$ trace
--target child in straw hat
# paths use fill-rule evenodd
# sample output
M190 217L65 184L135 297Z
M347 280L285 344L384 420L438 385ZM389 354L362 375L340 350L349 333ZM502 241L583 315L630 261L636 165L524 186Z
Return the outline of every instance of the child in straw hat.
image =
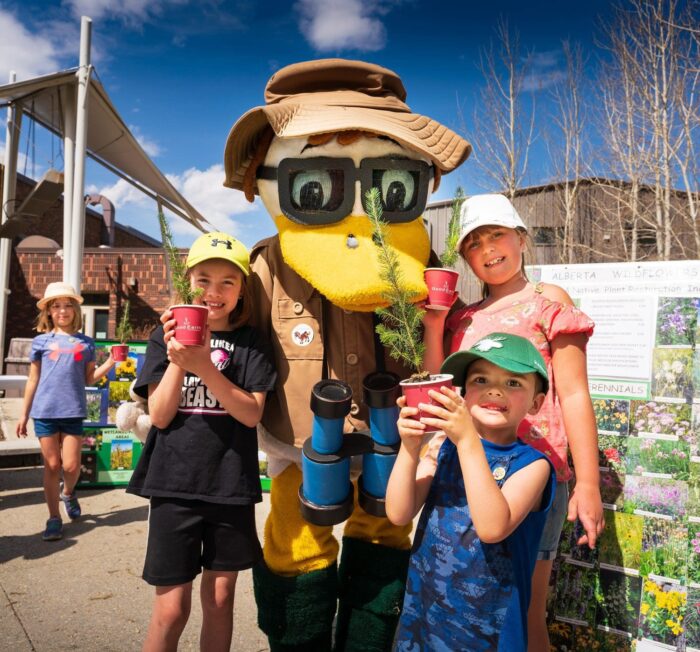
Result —
M95 348L93 340L79 331L82 325L80 305L84 301L70 284L55 281L47 286L43 298L36 303L39 311L36 328L40 334L33 339L30 355L30 369L24 397L23 409L17 425L17 436L26 437L29 416L33 419L35 433L40 443L44 463L43 486L49 516L42 536L45 541L62 539L62 521L59 511L59 499L63 502L68 519L74 520L80 517L81 509L75 493L75 486L79 477L83 427L83 421L87 415L85 386L94 384L108 373L115 363L111 355L99 368L95 369Z

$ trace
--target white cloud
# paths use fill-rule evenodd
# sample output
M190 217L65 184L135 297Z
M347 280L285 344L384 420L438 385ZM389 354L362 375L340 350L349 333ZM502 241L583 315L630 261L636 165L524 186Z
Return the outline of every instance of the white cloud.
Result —
M523 79L523 90L527 92L531 91L536 92L555 85L566 78L566 73L560 64L561 56L561 51L557 50L538 52L529 55L527 63L528 65L528 72Z
M192 167L179 175L167 175L169 180L206 219L216 228L234 235L239 235L240 227L236 221L235 216L253 211L256 207L247 201L242 192L235 192L223 186L225 176L222 164L216 164L203 171ZM174 224L174 230L178 229Z
M299 26L302 33L312 47L319 51L335 51L345 49L376 51L382 49L386 42L386 30L378 15L384 15L387 9L377 2L363 2L363 0L299 0L294 7L299 14Z
M118 19L128 24L137 25L162 14L169 5L185 5L190 0L150 0L146 2L142 0L65 0L64 4L69 7L75 17L88 16L95 20L104 18L111 19Z
M161 148L156 142L149 139L141 133L140 128L134 125L129 125L129 129L140 145L149 156L153 158L159 156L161 152Z
M254 211L256 207L246 201L242 193L223 187L224 171L222 165L216 164L205 170L191 168L178 175L166 175L175 188L216 228L237 236L241 228L234 218L238 215ZM119 179L115 184L95 190L109 199L117 209L132 209L137 208L146 215L155 217L155 202L126 181ZM170 219L173 233L186 234L196 234L196 230L182 219ZM120 221L118 210L116 220Z
M61 69L59 58L63 53L63 49L55 43L48 31L33 33L28 30L13 13L5 9L0 8L0 65L0 84L5 84L9 79L9 74L12 69L16 72L18 82L32 77L57 71Z

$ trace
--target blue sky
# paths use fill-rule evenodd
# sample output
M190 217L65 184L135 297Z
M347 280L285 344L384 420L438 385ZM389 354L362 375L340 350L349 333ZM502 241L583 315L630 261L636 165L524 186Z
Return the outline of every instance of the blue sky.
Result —
M286 2L259 0L222 1L218 0L116 0L0 1L0 84L6 81L12 69L20 80L74 66L78 63L80 15L93 19L92 59L99 77L123 118L162 171L216 227L233 233L249 246L275 229L261 204L248 205L240 192L223 188L223 148L230 126L247 110L263 103L264 84L275 70L294 61L337 56L370 61L393 69L402 77L412 109L461 130L458 103L462 105L469 139L470 117L483 80L477 66L480 51L494 39L497 20L504 16L519 33L522 49L536 52L532 81L546 102L547 86L563 71L562 38L579 42L587 53L593 53L598 17L610 17L612 3L606 0L543 2L404 0L301 0ZM116 204L117 220L157 235L154 204L93 163L86 176L86 190L106 194ZM51 164L61 168L60 143L37 130L33 157L26 121L20 146L23 157L18 171L39 176ZM494 189L480 185L475 163L470 160L445 179L432 200L447 199L459 183L470 193ZM173 220L177 243L187 247L197 234L181 220ZM545 181L543 169L530 183ZM4 114L0 148L4 151Z

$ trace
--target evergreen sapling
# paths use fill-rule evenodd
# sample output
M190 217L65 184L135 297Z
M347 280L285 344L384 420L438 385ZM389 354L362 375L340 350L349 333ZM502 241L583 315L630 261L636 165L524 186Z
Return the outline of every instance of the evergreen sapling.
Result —
M381 322L375 328L382 344L388 349L391 357L405 364L415 372L410 378L414 380L425 380L430 376L429 372L423 370L423 361L425 349L422 339L422 319L425 312L416 306L417 297L406 290L403 284L401 271L397 255L388 240L387 223L383 220L380 196L377 188L372 188L366 192L366 211L373 227L372 239L378 249L379 275L386 288L382 293L382 297L387 303L387 307L374 310Z
M460 236L460 224L461 208L465 198L462 187L458 186L455 192L455 196L451 208L451 214L445 239L445 246L444 250L440 256L440 260L443 267L453 268L458 258L457 244Z
M116 335L121 345L133 338L133 330L130 321L130 301L126 300L123 306L121 318L116 328Z
M202 288L192 288L185 262L182 257L178 248L174 245L172 233L167 220L164 215L162 208L159 205L158 216L160 228L162 245L167 256L170 275L173 290L177 298L176 302L185 305L193 304L195 299L203 294Z

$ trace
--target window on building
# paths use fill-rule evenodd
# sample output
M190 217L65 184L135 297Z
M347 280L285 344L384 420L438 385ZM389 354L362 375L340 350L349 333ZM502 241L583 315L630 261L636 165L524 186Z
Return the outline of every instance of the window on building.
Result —
M564 231L563 227L533 227L531 230L533 242L537 245L555 245L563 240Z
M107 339L108 335L109 311L109 295L98 293L83 293L84 302L81 307L83 316L83 333L98 340Z

